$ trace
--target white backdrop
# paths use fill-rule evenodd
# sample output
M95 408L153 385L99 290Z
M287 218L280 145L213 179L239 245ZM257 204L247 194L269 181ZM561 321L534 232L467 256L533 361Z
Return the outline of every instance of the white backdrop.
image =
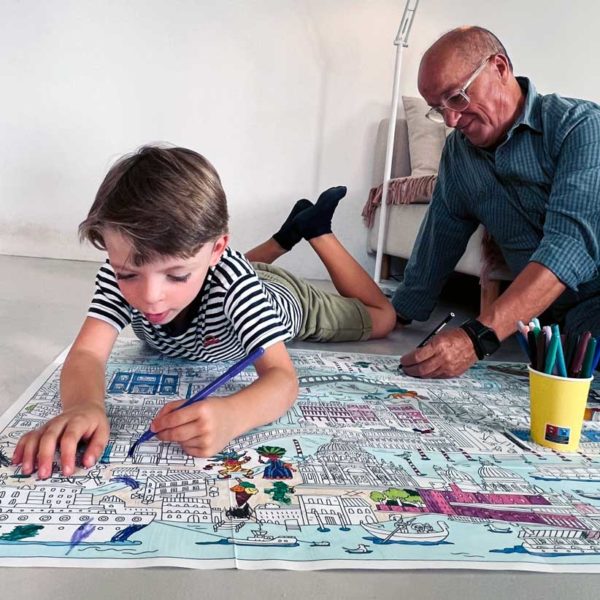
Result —
M269 236L278 227L295 198L314 198L325 186L346 184L350 192L338 210L334 229L355 256L371 270L374 262L365 253L365 231L359 214L371 184L373 142L378 121L389 113L394 53L393 42L405 0L145 0L0 0L0 253L79 259L99 259L100 253L77 243L76 226L84 217L105 171L116 157L148 141L166 141L191 147L205 154L219 170L229 199L233 245L241 251ZM404 62L402 92L415 95L418 60L428 45L449 28L471 22L491 28L506 44L518 74L531 75L539 90L600 100L600 70L594 67L600 48L595 26L600 20L600 5L590 0L421 0ZM303 244L281 262L303 276L324 277L324 271Z

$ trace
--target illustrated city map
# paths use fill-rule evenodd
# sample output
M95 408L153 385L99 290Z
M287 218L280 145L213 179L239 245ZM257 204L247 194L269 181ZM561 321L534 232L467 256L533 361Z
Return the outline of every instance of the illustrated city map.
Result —
M600 572L600 424L586 421L579 452L565 455L529 442L527 374L524 364L484 362L453 380L417 380L397 371L398 357L321 351L290 350L301 382L298 400L289 412L276 422L247 433L209 460L186 456L178 444L152 440L137 447L131 458L127 452L164 403L193 395L230 366L171 359L153 354L137 341L124 339L116 345L107 369L107 409L111 424L111 438L98 465L63 478L57 461L51 478L43 481L22 474L9 460L19 437L59 413L58 382L64 353L0 420L0 559L3 565L111 567L177 566L194 568L377 569L424 568L514 569L548 571ZM218 391L222 396L234 392L256 378L251 367ZM591 402L600 397L593 388Z

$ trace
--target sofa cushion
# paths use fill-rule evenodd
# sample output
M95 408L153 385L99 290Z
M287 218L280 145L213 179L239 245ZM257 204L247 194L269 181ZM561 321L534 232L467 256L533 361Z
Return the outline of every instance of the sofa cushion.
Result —
M427 119L425 115L430 108L422 98L403 96L403 103L407 122L409 151L411 166L411 176L415 177L435 175L437 174L442 151L448 131L444 124L439 124Z

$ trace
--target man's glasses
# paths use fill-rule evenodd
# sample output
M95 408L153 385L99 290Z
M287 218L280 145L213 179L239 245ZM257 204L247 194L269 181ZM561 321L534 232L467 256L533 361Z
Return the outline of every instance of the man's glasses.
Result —
M471 101L467 91L469 87L481 73L489 61L494 55L490 55L482 62L469 78L462 88L452 92L443 97L441 102L441 106L433 107L427 112L425 116L432 121L438 123L444 123L444 111L446 109L457 112L462 112L467 109Z

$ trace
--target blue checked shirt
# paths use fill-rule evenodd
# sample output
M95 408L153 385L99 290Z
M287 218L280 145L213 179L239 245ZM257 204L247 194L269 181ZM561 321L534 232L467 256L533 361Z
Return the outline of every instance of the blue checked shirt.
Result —
M462 255L470 237L481 222L499 246L513 275L520 273L529 262L537 262L552 271L568 288L556 303L565 309L600 293L600 106L592 102L561 97L555 94L539 95L527 78L517 78L527 95L523 111L509 131L505 140L494 150L486 150L473 145L456 129L448 138L442 154L437 185L405 271L404 280L394 295L393 304L398 314L408 319L426 320L432 312L441 289Z

